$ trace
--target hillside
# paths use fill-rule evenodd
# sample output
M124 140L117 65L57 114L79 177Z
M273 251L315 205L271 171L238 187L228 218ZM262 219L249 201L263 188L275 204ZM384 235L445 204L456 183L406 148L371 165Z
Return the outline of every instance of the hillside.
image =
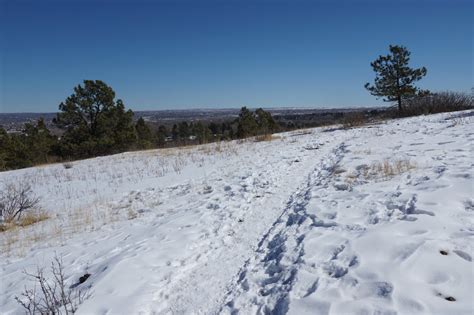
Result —
M271 141L237 141L181 148L134 152L74 162L67 165L57 164L0 173L0 185L24 181L30 183L49 219L24 228L0 233L1 251L0 314L22 314L22 307L13 299L32 283L22 271L34 272L37 266L48 267L56 254L63 258L68 283L73 284L86 273L91 275L80 287L90 287L90 297L79 306L78 314L354 314L376 313L391 314L471 314L474 307L472 297L474 290L473 253L474 221L473 176L474 110L388 121L353 129L332 127L309 129L275 135Z

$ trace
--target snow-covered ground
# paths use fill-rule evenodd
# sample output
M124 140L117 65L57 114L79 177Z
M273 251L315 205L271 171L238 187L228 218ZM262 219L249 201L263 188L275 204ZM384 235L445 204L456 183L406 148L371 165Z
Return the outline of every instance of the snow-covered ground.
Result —
M37 266L48 266L55 254L63 258L68 283L74 283L87 272L92 276L79 286L90 286L91 295L79 308L78 314L413 314L473 314L474 278L473 252L474 224L473 173L474 111L403 119L354 129L318 128L282 134L272 141L256 142L232 142L179 149L136 152L75 162L71 168L54 165L0 173L0 184L22 181L30 182L52 219L22 229L0 233L1 248L0 265L0 314L22 314L21 306L13 299L33 283L21 271L33 272Z

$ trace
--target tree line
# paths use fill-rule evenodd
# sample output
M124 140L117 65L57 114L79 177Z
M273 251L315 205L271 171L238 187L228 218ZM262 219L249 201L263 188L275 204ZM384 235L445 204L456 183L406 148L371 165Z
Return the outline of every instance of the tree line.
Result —
M253 112L245 107L241 109L239 117L233 121L218 123L213 122L207 123L199 121L189 123L185 121L175 124L171 128L161 125L154 131L141 116L135 122L133 111L125 108L124 102L120 99L115 100L115 91L103 81L97 80L85 80L83 85L79 85L74 88L74 93L59 104L59 111L53 120L53 124L61 130L61 135L54 135L47 127L45 122L41 117L36 124L26 123L21 133L8 133L0 127L0 170L7 170L27 167L46 163L87 158L118 153L126 151L164 147L169 141L174 145L184 145L192 143L204 143L221 140L229 140L271 133L278 131L278 126L270 113L260 108Z
M114 90L101 80L85 80L83 84L74 87L74 93L59 105L59 111L52 123L61 130L60 136L52 134L42 119L35 124L27 123L20 134L10 134L0 127L0 170L16 169L44 163L93 157L132 150L156 148L166 146L169 142L173 145L200 144L213 141L239 139L291 129L299 127L292 122L278 124L269 113L260 108L254 112L243 106L237 119L221 123L183 122L175 124L169 129L163 125L158 126L157 130L152 130L142 117L134 121L134 112L125 109L125 105L121 99L116 99ZM427 73L426 67L414 68L409 67L410 53L406 47L389 45L389 54L380 56L370 64L376 74L374 84L366 83L365 87L371 94L388 102L397 103L397 112L389 117L397 117L467 109L473 107L472 95L449 92L433 93L416 87L415 83L423 78Z

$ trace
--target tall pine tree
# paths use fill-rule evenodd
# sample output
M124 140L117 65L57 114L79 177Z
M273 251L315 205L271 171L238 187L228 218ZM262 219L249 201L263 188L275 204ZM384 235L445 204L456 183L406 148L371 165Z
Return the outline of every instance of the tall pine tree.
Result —
M414 86L414 82L418 81L426 75L427 71L425 67L413 69L408 66L410 59L410 53L405 46L389 45L390 54L380 57L371 63L371 65L376 74L374 85L365 84L365 88L373 95L377 97L384 97L383 100L389 102L397 102L399 111L403 111L403 100L415 96L419 93L425 93L428 91L421 91Z
M126 150L135 142L136 138L135 129L133 125L133 112L130 110L126 111L123 103L120 99L115 102L115 93L112 88L102 81L98 80L85 80L83 86L79 85L74 88L74 93L59 105L59 112L53 122L60 128L65 130L60 142L61 155L69 157L87 157L118 152Z

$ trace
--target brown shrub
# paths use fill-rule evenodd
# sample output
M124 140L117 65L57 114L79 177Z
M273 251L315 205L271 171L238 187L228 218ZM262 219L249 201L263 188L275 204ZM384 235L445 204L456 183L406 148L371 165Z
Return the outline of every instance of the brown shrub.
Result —
M410 116L431 114L445 112L457 111L470 109L474 108L473 97L465 93L451 92L441 92L419 97L415 97L404 101L402 116Z
M350 128L361 126L365 125L367 123L367 119L364 114L365 113L359 112L350 112L345 114L342 121L343 127L347 129Z

